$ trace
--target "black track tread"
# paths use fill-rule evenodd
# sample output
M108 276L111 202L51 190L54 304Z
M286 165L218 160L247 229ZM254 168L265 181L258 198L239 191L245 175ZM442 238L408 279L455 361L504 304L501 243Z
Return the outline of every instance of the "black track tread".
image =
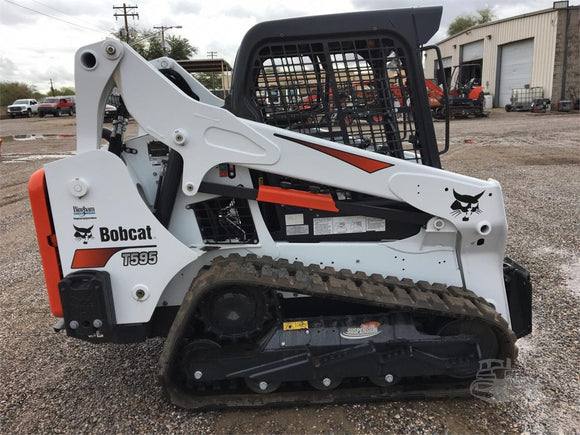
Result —
M185 298L168 335L160 361L160 379L172 402L181 407L191 409L213 409L231 407L247 407L291 405L314 403L340 403L365 400L377 400L428 397L455 397L467 395L469 383L460 385L427 385L423 383L416 388L404 387L383 389L376 387L343 391L307 391L288 393L255 394L241 393L202 396L189 393L173 382L171 375L187 324L193 315L197 303L204 294L221 286L234 284L256 286L273 289L378 306L390 310L419 313L423 315L442 316L452 319L477 320L486 324L494 330L498 339L500 353L498 358L514 360L517 356L516 337L505 320L491 305L471 291L438 283L431 284L425 281L414 282L410 280L376 274L369 276L362 272L353 272L345 269L337 271L330 267L321 268L317 265L305 265L300 262L291 263L285 259L274 260L270 257L258 257L252 254L245 257L235 254L226 258L218 257L209 268L202 269L193 283Z

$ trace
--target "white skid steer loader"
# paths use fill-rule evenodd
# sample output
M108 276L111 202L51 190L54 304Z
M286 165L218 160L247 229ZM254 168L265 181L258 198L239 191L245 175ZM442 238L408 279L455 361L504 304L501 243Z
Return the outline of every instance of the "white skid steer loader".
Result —
M504 257L507 227L501 188L495 180L484 181L442 170L435 136L420 62L423 46L438 29L441 7L329 15L259 23L244 37L237 57L230 94L225 101L214 96L174 61L165 57L148 63L127 45L111 39L81 48L76 55L77 155L47 164L31 177L29 189L51 309L69 336L96 343L142 341L154 336L166 337L159 370L160 380L173 403L190 409L329 403L409 397L440 397L467 393L482 360L514 360L516 339L531 332L531 288L528 271ZM120 93L120 103L112 130L103 130L103 110L113 87ZM139 125L139 135L129 138L124 134L130 114Z

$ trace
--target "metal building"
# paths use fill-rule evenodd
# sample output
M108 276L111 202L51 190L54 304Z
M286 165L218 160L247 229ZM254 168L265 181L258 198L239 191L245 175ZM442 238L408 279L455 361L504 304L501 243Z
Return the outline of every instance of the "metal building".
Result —
M227 94L229 94L231 87L232 73L233 69L227 61L223 59L195 59L193 60L178 60L177 63L184 68L187 72L192 73L200 72L212 74L212 82L214 78L212 73L218 73L215 78L215 82L211 87L210 91L221 98L225 98Z
M552 8L492 22L472 27L437 44L441 51L443 63L443 72L438 68L435 51L425 51L425 76L440 81L444 74L449 84L454 66L467 63L479 65L477 74L485 92L492 94L494 107L503 107L510 102L511 91L515 88L542 88L544 98L550 98L554 107L561 100L577 101L580 91L580 6L569 6L568 1L557 1Z

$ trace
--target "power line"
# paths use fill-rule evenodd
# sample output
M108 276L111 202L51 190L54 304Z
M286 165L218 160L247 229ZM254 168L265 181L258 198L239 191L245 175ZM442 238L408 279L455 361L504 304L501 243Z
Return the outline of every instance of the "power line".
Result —
M128 44L130 36L129 30L128 19L127 19L130 15L134 20L135 16L139 19L139 17L138 13L132 12L127 12L127 9L131 10L136 8L137 10L138 6L128 6L124 3L123 2L123 6L113 6L113 10L119 9L123 9L123 13L119 13L115 12L114 17L116 18L120 17L124 17L125 28L126 36L126 41Z
M212 60L217 56L217 52L213 51L209 51L208 53L207 51L207 57L211 58ZM213 71L209 74L211 74L211 86L212 90L215 90L214 79L214 73Z
M163 26L155 26L152 28L156 29L160 29L161 33L161 40L163 55L166 56L165 36L165 30L174 29L172 28L181 29L182 27L181 25L173 26L165 26L161 25Z
M144 41L154 38L156 38L159 34L160 36L160 32L153 32L153 33L149 35L135 41L133 41L133 44L137 44Z
M88 23L83 21L78 19L78 18L72 16L66 12L63 11L55 8L49 5L37 0L30 0L47 8L60 13L63 15L68 17L74 19L79 22L87 25L91 25ZM108 30L100 30L105 33L110 33L110 31Z
M68 15L68 14L60 10L48 5L37 0L31 0L29 1L33 1L33 2L41 5L48 8L60 13L61 13L64 15Z
M83 29L88 30L99 33L109 33L95 28L91 28L74 23L54 16L48 14L22 5L15 2L11 0L5 0L5 2L21 8L47 17L59 21L63 22L67 24L75 26Z

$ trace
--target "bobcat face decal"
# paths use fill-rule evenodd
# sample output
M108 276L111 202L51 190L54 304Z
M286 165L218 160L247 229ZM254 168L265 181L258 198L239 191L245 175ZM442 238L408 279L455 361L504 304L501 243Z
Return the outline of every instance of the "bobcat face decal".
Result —
M75 229L74 238L78 241L83 241L83 244L87 244L89 239L93 239L92 231L92 227L93 229L94 225L88 228L83 228L73 225L74 229Z
M471 216L475 213L481 213L482 211L479 206L479 198L483 195L485 191L473 196L462 194L460 194L453 190L455 200L450 207L452 209L451 214L456 217L462 215L463 215L462 220L463 221L467 222Z

